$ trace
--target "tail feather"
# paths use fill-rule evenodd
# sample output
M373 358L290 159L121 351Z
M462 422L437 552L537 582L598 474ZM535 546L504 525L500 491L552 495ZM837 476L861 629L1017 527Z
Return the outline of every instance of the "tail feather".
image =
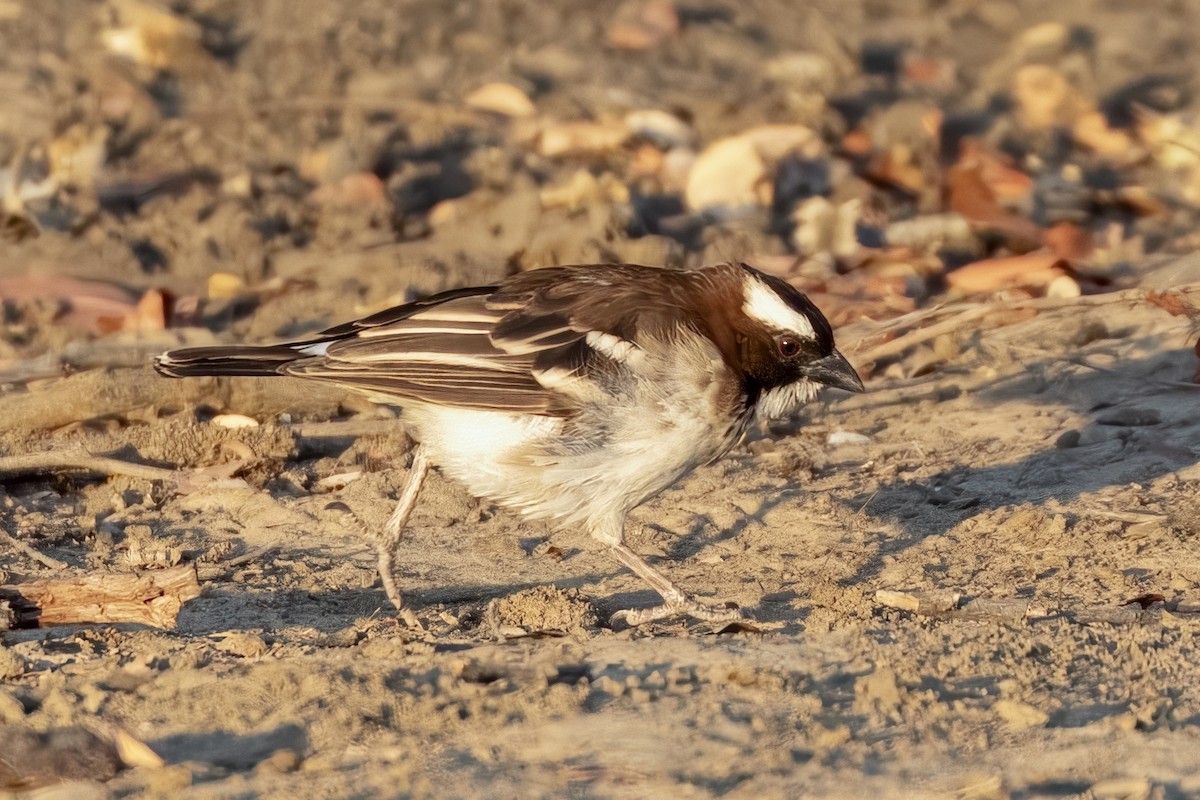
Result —
M154 359L154 367L162 375L175 378L206 376L270 376L283 374L283 367L308 355L288 345L270 346L209 346L174 350L163 353Z

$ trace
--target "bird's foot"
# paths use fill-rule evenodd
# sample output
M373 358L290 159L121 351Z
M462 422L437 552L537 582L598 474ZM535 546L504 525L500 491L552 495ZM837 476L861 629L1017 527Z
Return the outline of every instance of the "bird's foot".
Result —
M643 609L627 609L616 612L610 619L610 624L621 622L630 627L636 627L647 623L670 618L687 616L710 623L731 623L743 620L744 616L740 609L721 605L711 605L682 594L677 597L669 597L660 605Z

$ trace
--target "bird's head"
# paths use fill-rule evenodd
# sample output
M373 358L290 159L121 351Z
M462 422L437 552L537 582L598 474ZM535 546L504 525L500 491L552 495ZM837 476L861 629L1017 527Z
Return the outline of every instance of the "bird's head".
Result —
M782 417L794 413L824 385L853 392L865 391L862 382L853 367L835 347L830 323L807 296L778 277L768 275L743 264L741 276L742 300L737 322L741 368L747 388L756 401L761 417Z

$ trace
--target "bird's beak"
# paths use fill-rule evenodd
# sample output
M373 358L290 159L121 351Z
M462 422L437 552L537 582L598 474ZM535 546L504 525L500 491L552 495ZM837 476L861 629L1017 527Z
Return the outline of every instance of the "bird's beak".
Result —
M866 389L854 368L838 350L834 349L832 354L809 364L803 370L803 374L810 380L818 383L852 392L862 392Z

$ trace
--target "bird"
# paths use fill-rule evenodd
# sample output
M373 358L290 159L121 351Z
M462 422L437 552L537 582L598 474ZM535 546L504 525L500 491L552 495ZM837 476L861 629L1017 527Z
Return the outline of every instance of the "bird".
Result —
M583 528L621 564L643 579L662 599L655 607L619 610L611 619L632 626L682 616L715 623L743 618L740 609L708 603L688 594L628 546L624 529L627 514L695 470L728 454L756 423L794 415L825 386L858 393L865 389L854 368L835 346L831 324L806 295L782 279L743 263L731 262L687 270L625 264L563 265L517 273L493 285L449 290L328 329L304 339L281 344L210 346L172 350L155 357L154 366L163 376L285 376L330 383L400 409L400 418L416 445L395 508L377 542L378 565L385 594L404 620L414 622L395 581L395 551L432 464L478 497L563 529Z

